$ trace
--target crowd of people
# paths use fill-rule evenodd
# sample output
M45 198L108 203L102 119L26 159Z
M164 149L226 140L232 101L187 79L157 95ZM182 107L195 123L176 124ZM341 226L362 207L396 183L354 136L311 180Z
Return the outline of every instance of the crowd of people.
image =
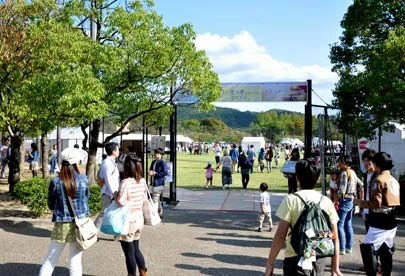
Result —
M389 154L368 149L360 156L366 172L359 177L353 166L352 155L341 154L337 159L337 168L330 172L330 190L326 199L314 189L320 175L320 168L314 159L301 159L299 149L293 148L284 158L296 162L295 172L288 177L288 193L275 213L279 221L267 262L266 275L272 275L276 258L286 241L286 246L283 270L285 275L322 275L326 262L326 258L312 258L312 267L303 267L300 262L302 256L293 249L288 233L294 226L308 201L317 201L329 219L336 253L331 258L331 275L342 275L339 268L339 255L353 254L354 234L352 223L355 207L360 206L364 222L366 237L360 248L364 266L358 269L365 271L367 275L391 275L394 250L394 240L397 232L396 207L400 205L399 184L390 172L394 165ZM165 178L168 174L167 166L162 156L165 152L161 149L154 150L154 159L151 163L147 174L150 178L150 187L146 184L141 159L129 148L125 153L117 143L112 142L105 145L106 154L97 177L103 181L98 182L101 188L101 210L94 222L100 230L105 209L115 200L120 205L130 204L130 224L128 234L115 237L120 243L125 259L128 275L147 275L147 267L140 245L144 222L142 207L144 200L147 196L147 188L151 191L152 198L158 207L159 216L163 217L162 200L165 182ZM79 172L80 152L76 149L67 148L61 154L62 161L59 172L51 180L48 191L48 207L53 211L52 220L54 224L48 249L39 276L51 275L65 246L69 245L70 270L72 275L82 275L82 268L81 264L82 252L76 245L74 216L66 198L71 197L77 218L89 217L89 179ZM213 173L221 168L222 189L230 188L232 184L232 173L242 173L242 188L247 189L251 172L271 172L272 162L278 164L281 152L286 152L285 148L280 149L274 145L256 150L252 144L244 150L236 144L224 148L217 143L213 148L215 163L209 161L205 168L206 188L212 188ZM273 227L269 188L267 182L261 182L260 187L260 205L257 231L262 232L267 220L269 232ZM27 158L33 176L37 176L38 166L38 148L33 142ZM56 171L58 153L53 145L49 153L51 171ZM4 140L1 150L2 162L2 177L9 150L8 140Z
M249 145L244 150L241 145L232 144L222 145L218 142L211 147L214 153L215 167L211 161L205 166L206 189L212 188L214 172L221 168L221 179L222 189L230 189L233 183L232 174L237 173L241 174L243 189L247 189L251 174L256 171L261 173L265 172L270 173L274 167L277 168L280 163L280 156L284 152L286 160L290 160L295 161L300 159L300 150L297 146L287 145L277 146L279 145L270 145L256 149L253 144ZM288 192L291 193L297 191L297 187L294 175L289 175L288 178L289 187Z

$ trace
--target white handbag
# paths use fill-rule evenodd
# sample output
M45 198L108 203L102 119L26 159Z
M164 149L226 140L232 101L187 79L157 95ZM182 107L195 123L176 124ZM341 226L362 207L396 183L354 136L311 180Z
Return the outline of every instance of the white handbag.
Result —
M87 249L97 242L97 238L98 230L94 223L90 217L83 218L81 219L77 218L73 203L71 197L68 196L69 201L74 215L74 219L76 226L76 240L79 246L82 250L86 250Z
M153 201L148 188L147 184L145 182L145 187L147 191L147 195L148 197L144 199L143 206L142 211L143 209L144 220L144 224L153 226L158 225L161 221L161 219L158 213L158 207Z

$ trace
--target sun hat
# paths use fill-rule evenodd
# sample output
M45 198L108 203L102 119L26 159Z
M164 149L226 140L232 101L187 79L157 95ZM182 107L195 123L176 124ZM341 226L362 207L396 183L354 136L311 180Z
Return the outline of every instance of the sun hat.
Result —
M63 150L61 154L62 160L67 162L70 164L79 164L81 159L81 154L79 150L75 148L68 148L64 150Z

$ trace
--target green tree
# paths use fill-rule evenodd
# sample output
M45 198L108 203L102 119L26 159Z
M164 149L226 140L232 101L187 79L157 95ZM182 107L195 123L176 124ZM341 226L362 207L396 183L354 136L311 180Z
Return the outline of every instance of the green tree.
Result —
M109 113L116 118L117 131L106 137L104 143L121 134L127 125L132 121L138 118L144 118L149 125L157 124L166 120L172 111L173 104L185 93L191 93L199 97L199 109L210 109L211 103L220 95L220 87L218 78L211 65L205 53L196 49L194 42L196 35L191 25L187 24L171 28L164 26L162 19L153 9L153 1L136 1L130 2L124 7L117 5L117 1L91 0L89 1L68 1L70 6L81 8L76 10L76 22L79 22L78 27L88 25L90 20L94 21L95 30L91 32L95 41L101 45L107 46L102 49L109 58L106 63L95 71L108 92L104 100L109 107ZM99 119L89 121L92 130L88 134L90 141L88 151L89 155L87 167L87 174L92 181L94 174L96 149L104 144L97 142L101 124Z
M189 119L191 120L186 120L181 122L179 132L198 131L202 130L201 129L200 126L200 122L196 119Z
M273 143L277 142L284 137L290 136L293 137L302 138L304 133L304 115L297 113L279 113L275 111L268 111L266 112L259 113L256 119L252 124L253 132L256 135L264 135L265 138Z
M0 28L2 43L5 47L1 47L0 86L1 123L11 136L11 154L9 179L10 191L19 180L24 154L23 135L30 135L36 137L41 134L44 139L47 133L58 125L77 125L86 120L102 117L106 111L106 105L99 101L104 94L104 90L98 78L94 77L92 64L98 52L97 45L92 45L91 41L74 28L71 21L63 9L57 6L54 1L39 0L35 1L6 1L0 3L0 15L1 21ZM44 177L47 175L47 144L45 138L42 143Z
M274 142L276 137L281 133L282 127L279 115L276 111L266 111L268 112L263 112L259 113L256 119L252 124L251 126L254 132L254 135L262 135L268 139L269 141L273 141Z
M339 42L331 46L330 58L333 65L333 70L339 74L339 80L334 90L335 99L334 104L340 110L339 125L345 132L359 136L370 136L374 128L383 126L390 120L404 121L405 115L403 106L404 92L403 86L404 78L404 33L403 28L405 20L405 5L403 1L355 0L353 4L349 7L341 23L344 30Z
M218 119L214 118L206 118L201 121L200 126L203 131L203 132L207 132L219 136L217 135L221 135L221 133L225 132L228 130L228 126L222 121Z

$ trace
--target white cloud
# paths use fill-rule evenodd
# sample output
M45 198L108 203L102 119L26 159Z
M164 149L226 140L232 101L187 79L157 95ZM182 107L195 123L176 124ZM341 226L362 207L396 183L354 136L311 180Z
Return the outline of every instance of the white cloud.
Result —
M214 67L214 69L218 74L221 82L253 82L260 81L264 82L289 81L304 81L308 79L313 79L313 88L322 100L313 94L313 104L325 105L323 101L330 103L333 97L331 91L337 79L336 74L331 72L329 68L314 64L299 66L281 60L277 60L273 58L266 48L258 44L252 35L246 31L241 31L240 33L230 37L209 33L198 35L195 42L197 48L201 50L205 50ZM245 110L256 110L261 111L270 109L282 105L282 109L286 109L304 112L304 103L287 103L259 103L263 110L258 110L257 104L243 104L243 107L238 107L238 109ZM228 104L222 103L217 105L225 106ZM236 106L234 103L229 106ZM251 107L252 105L257 107Z

